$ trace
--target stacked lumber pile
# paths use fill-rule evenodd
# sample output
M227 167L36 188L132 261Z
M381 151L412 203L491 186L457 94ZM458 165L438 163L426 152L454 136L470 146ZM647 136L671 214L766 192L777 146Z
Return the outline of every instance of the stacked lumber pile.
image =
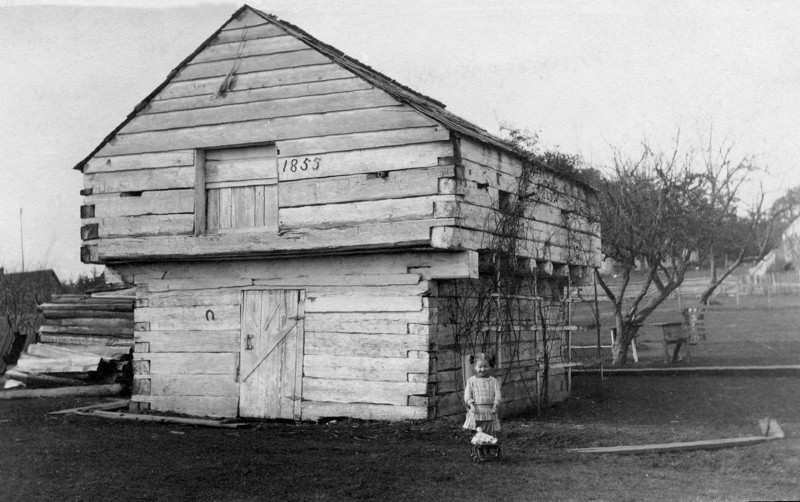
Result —
M30 345L20 357L15 366L6 371L7 378L38 386L68 385L83 385L89 383L110 383L131 378L130 353L133 343L133 309L135 293L130 289L102 293L54 295L50 301L38 306L43 318L39 333L39 342Z
M133 342L133 304L136 296L130 289L107 293L96 293L91 295L69 294L53 296L50 302L38 306L44 319L39 331L39 342L46 343L69 344L92 346L131 346Z

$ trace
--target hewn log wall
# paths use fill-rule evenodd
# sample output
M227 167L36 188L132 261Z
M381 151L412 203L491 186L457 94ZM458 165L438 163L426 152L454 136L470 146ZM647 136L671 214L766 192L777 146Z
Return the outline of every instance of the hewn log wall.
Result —
M456 223L453 218L436 216L435 206L455 200L455 195L440 188L440 179L456 179L455 165L440 165L443 158L453 159L449 132L433 120L403 104L249 10L244 16L231 22L148 102L84 167L85 206L83 216L84 261L115 262L134 259L289 253L296 250L372 248L429 244L431 226ZM206 235L205 229L195 229L195 211L206 210L198 206L195 191L199 151L254 144L275 144L279 232L254 232L242 235ZM227 75L235 67L235 77L221 89Z
M497 356L498 365L493 370L493 375L502 381L503 401L500 414L512 414L536 409L538 392L538 402L544 402L544 395L541 390L544 373L544 363L542 325L534 300L521 300L514 305L513 333L504 333L499 344L489 353ZM460 327L452 322L468 317L448 311L457 306L462 309L468 309L478 303L475 291L464 285L465 280L451 280L438 282L436 302L439 322L431 336L431 349L435 357L430 371L431 391L430 403L432 416L463 416L466 409L463 399L464 383L464 357L474 352L464 353L465 342L456 338ZM548 371L548 402L554 403L565 399L568 395L565 361L565 326L548 322L546 334L549 366ZM457 296L457 301L451 301Z
M541 260L587 266L600 266L600 238L599 225L587 218L594 195L581 185L560 179L545 171L540 171L533 177L530 188L536 195L522 222L518 255ZM441 203L435 213L441 217L458 217L460 225L456 228L438 228L433 231L432 240L434 246L444 248L491 249L494 241L493 232L501 216L498 211L503 197L514 197L518 191L522 162L518 157L468 138L460 138L459 145L460 163L464 168L464 179L456 191L464 196L455 202Z
M135 383L132 401L156 410L215 416L236 416L239 391L235 376L240 343L242 289L263 288L300 289L305 291L305 346L303 362L302 419L314 419L326 416L347 416L370 419L428 418L427 384L430 371L429 345L431 328L437 321L437 311L430 303L430 296L436 293L434 277L475 277L478 263L473 253L406 253L389 255L363 255L298 259L158 264L118 267L123 278L138 284L135 333Z

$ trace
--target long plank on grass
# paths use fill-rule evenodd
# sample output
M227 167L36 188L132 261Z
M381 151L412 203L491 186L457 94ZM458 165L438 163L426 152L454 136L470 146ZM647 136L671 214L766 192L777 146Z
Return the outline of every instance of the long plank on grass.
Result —
M196 419L177 417L150 415L135 414L105 411L97 411L81 412L75 412L80 415L91 416L112 419L139 421L174 424L222 428L238 428L248 426L244 423L237 423L211 419Z
M676 451L688 451L702 449L714 449L737 446L742 446L762 443L776 439L771 437L755 436L687 442L625 446L570 449L567 451L578 453L611 453L630 454L653 453Z
M60 415L91 411L104 411L115 410L128 407L130 400L128 399L121 400L118 400L79 407L66 409L50 412L47 415Z

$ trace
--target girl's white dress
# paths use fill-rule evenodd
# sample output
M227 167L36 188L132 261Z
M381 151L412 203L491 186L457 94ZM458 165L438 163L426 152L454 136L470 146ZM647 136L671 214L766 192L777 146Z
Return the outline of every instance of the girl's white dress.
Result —
M468 411L463 428L473 430L477 427L482 427L484 432L489 434L493 434L499 431L501 427L497 414L492 414L491 410L495 404L499 405L501 399L500 382L495 378L491 376L481 378L475 375L468 379L465 389L465 401L467 405L471 404L475 404L475 412Z

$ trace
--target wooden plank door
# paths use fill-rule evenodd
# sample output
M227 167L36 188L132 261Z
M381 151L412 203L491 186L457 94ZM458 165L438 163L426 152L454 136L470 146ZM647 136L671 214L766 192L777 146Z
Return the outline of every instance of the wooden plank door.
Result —
M248 290L243 292L239 376L240 387L239 412L240 417L295 419L300 419L300 404L302 392L302 373L304 338L304 290Z

